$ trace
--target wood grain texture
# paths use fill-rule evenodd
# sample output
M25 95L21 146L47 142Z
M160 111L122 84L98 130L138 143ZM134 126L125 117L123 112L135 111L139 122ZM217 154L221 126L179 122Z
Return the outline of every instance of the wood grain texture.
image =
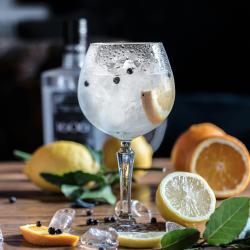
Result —
M26 250L30 250L41 249L24 241L19 231L19 226L30 223L34 223L38 220L42 221L43 224L48 224L51 217L56 210L63 208L70 207L70 202L63 197L62 195L43 192L29 181L26 176L22 173L23 163L0 163L0 226L4 235L4 243L2 247L5 250L13 250L17 249ZM132 195L134 199L138 199L144 202L151 209L153 214L159 221L163 221L155 206L154 201L156 186L167 173L173 171L172 167L167 159L155 159L153 165L167 168L165 173L151 172L139 179L137 183L133 185ZM87 217L86 216L86 209L76 209L77 213L76 219L73 226L83 232L88 228L85 226ZM104 205L95 207L93 216L96 218L102 218L105 216L113 214L113 207L108 205ZM64 250L77 249L79 248L63 247L48 248L44 247L42 249L59 250ZM15 196L17 199L16 203L10 204L8 200L9 196ZM249 188L241 195L250 196L250 188Z

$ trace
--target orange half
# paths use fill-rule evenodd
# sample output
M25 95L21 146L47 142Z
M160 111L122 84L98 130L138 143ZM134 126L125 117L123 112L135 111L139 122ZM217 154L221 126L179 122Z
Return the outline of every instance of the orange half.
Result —
M227 135L221 136L216 136L208 138L199 143L194 150L192 155L191 162L191 172L197 173L203 177L208 183L215 193L217 198L224 198L236 195L244 191L248 184L250 180L250 168L249 153L244 144L235 138L231 136Z

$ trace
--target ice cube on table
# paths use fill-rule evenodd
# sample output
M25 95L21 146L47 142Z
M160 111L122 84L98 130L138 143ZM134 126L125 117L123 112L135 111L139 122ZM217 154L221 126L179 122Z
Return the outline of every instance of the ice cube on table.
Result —
M166 230L166 232L169 232L180 229L185 229L185 227L179 224L169 221L168 220L165 224Z
M115 229L111 227L98 226L96 227L92 227L85 233L81 236L80 245L80 247L82 247L85 249L98 249L101 247L106 250L116 250L119 244L118 239L118 235Z
M131 200L131 208L132 216L135 218L137 223L149 223L151 219L152 215L150 209L147 208L143 203L138 201L139 200ZM127 201L125 200L122 201L124 202L118 201L116 204L115 209L115 213L118 217L122 209L123 209L124 212L127 212Z
M69 208L65 208L63 209L57 210L53 216L50 222L49 227L53 227L57 229L61 229L64 232L69 232L71 228L71 226L73 222L75 217L75 213L76 213L74 209Z

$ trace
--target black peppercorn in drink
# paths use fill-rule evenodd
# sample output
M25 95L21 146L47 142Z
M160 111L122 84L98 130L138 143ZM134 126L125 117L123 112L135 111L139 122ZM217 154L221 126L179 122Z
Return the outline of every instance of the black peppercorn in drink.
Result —
M174 79L167 57L162 57L158 56L164 49L161 43L112 43L108 44L94 43L90 47L86 56L86 63L80 77L78 88L78 99L82 110L89 121L99 129L108 134L122 140L130 140L141 135L148 133L157 127L164 121L171 111L174 102L175 94Z
M166 119L170 112L174 103L175 91L173 75L166 53L162 43L93 43L90 46L86 55L84 68L82 68L78 85L78 98L81 109L88 120L99 129L108 134L121 140L121 145L119 150L116 154L120 176L120 201L122 205L120 206L114 226L118 231L122 229L136 227L136 221L133 216L131 202L131 186L134 157L134 153L131 147L131 140L147 133L159 126Z

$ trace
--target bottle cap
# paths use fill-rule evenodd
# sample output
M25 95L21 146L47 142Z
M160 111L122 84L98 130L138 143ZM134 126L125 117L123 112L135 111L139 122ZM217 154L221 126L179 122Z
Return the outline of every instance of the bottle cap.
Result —
M64 22L63 29L64 43L67 44L77 44L81 43L81 41L86 39L87 29L87 20L83 18L79 18L81 19L73 20L68 20Z

